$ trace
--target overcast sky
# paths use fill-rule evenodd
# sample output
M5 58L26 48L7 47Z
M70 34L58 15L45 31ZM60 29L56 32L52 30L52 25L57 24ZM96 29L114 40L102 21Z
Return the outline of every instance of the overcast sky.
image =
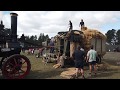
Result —
M0 20L3 20L3 22L5 26L5 28L11 28L11 20L10 13L13 12L17 13L18 15L18 22L17 33L20 37L23 33L26 35L38 35L38 37L40 33L44 33L45 35L47 34L51 37L55 36L58 33L56 32L64 31L68 31L68 26L69 20L71 20L73 24L73 29L77 29L78 30L80 29L79 24L80 20L83 19L85 23L85 27L86 26L91 29L96 29L103 33L104 35L108 30L115 29L120 29L120 11L0 11Z

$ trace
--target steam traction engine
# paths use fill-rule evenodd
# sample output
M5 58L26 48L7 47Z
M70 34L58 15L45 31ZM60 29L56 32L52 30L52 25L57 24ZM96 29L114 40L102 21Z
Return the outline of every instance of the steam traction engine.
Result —
M17 40L17 18L18 14L14 13L10 13L11 17L11 29L4 29L4 26L2 21L1 20L0 29L0 60L1 58L0 63L0 68L2 72L3 77L9 79L22 79L27 75L29 74L31 67L30 61L29 60L26 56L22 55L20 55L21 49L20 43Z

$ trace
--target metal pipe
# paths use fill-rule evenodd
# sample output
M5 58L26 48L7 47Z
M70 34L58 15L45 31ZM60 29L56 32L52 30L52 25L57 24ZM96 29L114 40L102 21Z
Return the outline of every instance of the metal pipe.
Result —
M17 18L18 14L16 13L10 13L11 17L11 37L13 42L16 42L17 40Z

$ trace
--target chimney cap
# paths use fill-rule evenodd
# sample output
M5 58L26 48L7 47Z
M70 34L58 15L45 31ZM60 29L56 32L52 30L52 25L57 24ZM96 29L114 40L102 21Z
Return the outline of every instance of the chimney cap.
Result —
M18 16L18 14L16 13L10 13L11 16Z

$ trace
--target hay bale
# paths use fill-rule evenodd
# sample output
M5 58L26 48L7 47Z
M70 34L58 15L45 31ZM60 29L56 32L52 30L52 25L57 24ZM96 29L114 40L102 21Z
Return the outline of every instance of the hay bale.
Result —
M68 68L67 71L64 71L59 75L65 78L69 78L68 79L72 78L75 74L75 68Z
M59 76L63 77L67 79L71 79L71 76L61 75Z
M59 63L52 66L56 69L60 67L61 66Z
M70 76L75 74L75 71L72 71L68 70L70 71L65 71L61 73L61 75Z
M95 37L96 35L101 38L104 39L106 39L106 36L102 34L102 33L97 30L93 29L88 29L84 31L83 32L86 37L90 39L91 38Z
M74 67L72 68L67 68L67 70L73 70L73 71L77 69Z

